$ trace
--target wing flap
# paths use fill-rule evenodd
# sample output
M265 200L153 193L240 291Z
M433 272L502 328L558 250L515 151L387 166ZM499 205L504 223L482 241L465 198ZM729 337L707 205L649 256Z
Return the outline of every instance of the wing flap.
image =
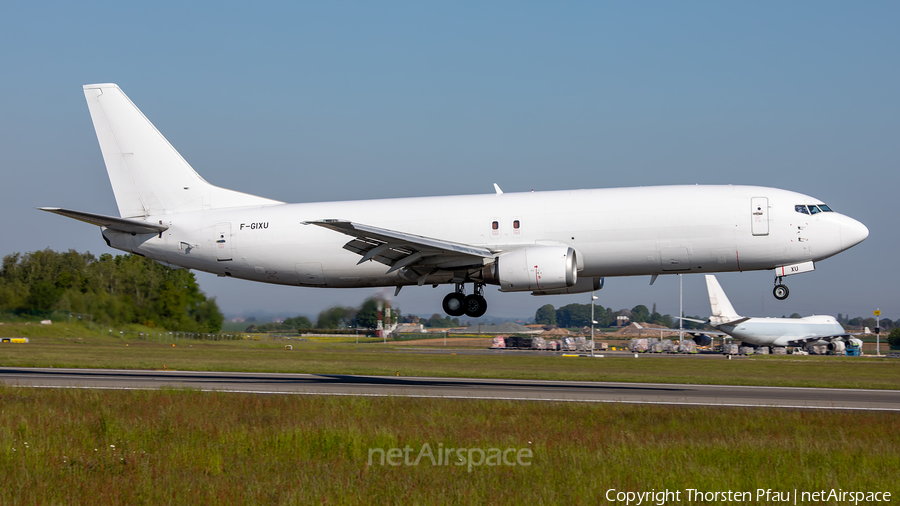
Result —
M50 207L37 208L43 211L54 213L84 222L122 232L140 234L146 234L150 233L155 234L160 233L168 229L166 225L150 223L142 221L79 211Z
M494 253L486 248L380 228L343 220L328 219L303 222L304 224L318 226L353 237L343 248L362 256L360 263L369 260L377 261L389 267L389 273L404 267L429 267L441 269L449 269L482 266L494 258Z

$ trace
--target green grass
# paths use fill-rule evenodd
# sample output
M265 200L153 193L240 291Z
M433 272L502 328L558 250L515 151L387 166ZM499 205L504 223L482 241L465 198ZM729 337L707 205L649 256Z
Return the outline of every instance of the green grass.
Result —
M0 477L0 504L428 504L598 504L610 488L635 491L700 489L746 491L832 489L899 492L894 470L900 468L900 422L895 414L790 410L698 408L596 404L227 394L179 390L131 391L56 390L0 386ZM533 453L530 466L433 466L427 459L417 466L368 464L370 448L413 448L413 456L424 443L445 448L529 448Z
M461 353L457 355L401 351L403 344L368 343L357 345L327 338L322 341L180 341L173 347L171 342L143 341L102 336L74 326L69 330L53 327L27 326L45 333L57 332L49 337L31 335L31 343L0 345L0 365L8 367L50 367L154 369L273 372L423 376L681 383L893 389L900 389L900 361L865 357L763 356L726 360L715 358L675 358L643 355L636 359L631 356L598 358L562 358L558 354L534 355L513 353L474 355ZM9 325L2 325L0 331L12 335L24 335ZM285 344L292 344L293 351L284 350Z

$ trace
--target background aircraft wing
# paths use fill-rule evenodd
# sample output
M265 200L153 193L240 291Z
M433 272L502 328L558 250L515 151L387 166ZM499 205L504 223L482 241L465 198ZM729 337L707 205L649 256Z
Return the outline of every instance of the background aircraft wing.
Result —
M389 266L387 274L404 267L428 267L434 270L451 270L464 268L481 267L494 258L494 253L486 248L432 238L341 220L329 219L303 222L305 224L319 226L353 237L343 248L361 255L360 264L368 260L373 260Z
M686 334L694 336L700 335L717 336L729 336L731 335L721 331L712 331L692 329L685 329L682 331ZM678 329L674 329L672 330L678 331Z
M805 345L809 343L814 343L818 341L825 341L830 342L836 340L850 337L850 333L842 333L844 334L839 334L820 336L815 336L795 339L790 341L790 345L795 346L800 346Z

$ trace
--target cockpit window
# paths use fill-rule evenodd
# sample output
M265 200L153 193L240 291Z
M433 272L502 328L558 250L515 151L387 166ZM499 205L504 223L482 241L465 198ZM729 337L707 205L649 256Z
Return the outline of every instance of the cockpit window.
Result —
M819 207L815 205L810 205L809 208L810 214L814 214L812 215L819 213L820 211Z
M822 212L833 212L831 208L830 210L830 207L824 204L819 204L818 206Z
M808 214L810 214L809 213L806 206L804 205L795 205L795 211L799 213Z

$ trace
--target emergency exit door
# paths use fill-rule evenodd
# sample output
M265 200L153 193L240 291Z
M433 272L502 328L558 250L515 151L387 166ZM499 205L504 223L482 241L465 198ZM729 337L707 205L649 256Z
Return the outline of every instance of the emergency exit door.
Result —
M767 197L753 197L751 200L751 230L753 236L764 236L769 234L768 201Z

